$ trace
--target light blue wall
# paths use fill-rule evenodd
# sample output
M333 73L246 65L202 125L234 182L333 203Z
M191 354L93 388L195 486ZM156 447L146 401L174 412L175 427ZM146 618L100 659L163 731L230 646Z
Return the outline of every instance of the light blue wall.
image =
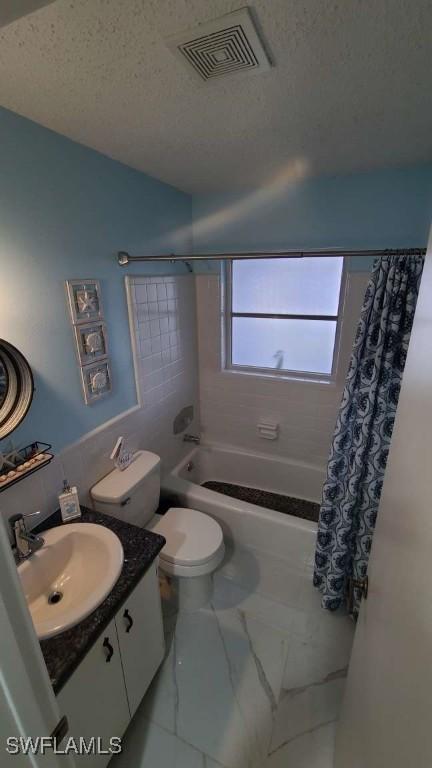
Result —
M351 249L406 247L421 247L426 246L432 211L432 165L426 166L354 174L350 175L309 179L294 183L278 194L269 187L268 192L198 196L193 199L194 247L196 252L253 250L339 247ZM352 270L370 269L371 260L356 257L352 262Z
M124 284L124 271L115 264L116 250L124 249L136 254L190 249L191 200L189 196L5 110L0 110L0 335L18 347L28 359L35 375L36 390L33 405L24 422L13 435L14 442L21 445L36 439L53 443L56 450L136 403ZM64 281L68 278L98 278L101 283L112 358L113 394L95 405L87 406L83 402L71 328L65 302ZM155 267L136 265L127 272L154 273Z
M12 436L18 445L37 439L53 442L56 451L113 416L134 405L136 401L123 278L125 274L115 263L115 252L122 248L132 253L189 252L192 247L190 235L191 197L0 108L0 334L21 349L34 369L36 388L33 406L22 425ZM193 203L195 251L328 247L363 248L417 246L426 245L432 205L432 166L302 181L270 199L261 193L244 196L230 194L196 197ZM84 406L64 292L64 279L97 277L101 282L111 350L114 388L113 395L93 406ZM136 265L127 272L147 273L174 268L170 265ZM369 268L367 261L353 260L353 269Z

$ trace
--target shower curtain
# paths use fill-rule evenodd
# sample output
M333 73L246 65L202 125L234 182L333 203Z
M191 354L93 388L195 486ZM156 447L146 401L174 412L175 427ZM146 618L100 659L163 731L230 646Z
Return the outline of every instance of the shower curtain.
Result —
M383 256L375 261L366 291L330 452L320 511L315 558L313 583L322 593L322 606L334 612L344 604L351 579L361 579L366 576L368 562L406 357L423 266L424 257L416 255ZM357 615L361 596L359 589L354 589L351 609L353 614Z

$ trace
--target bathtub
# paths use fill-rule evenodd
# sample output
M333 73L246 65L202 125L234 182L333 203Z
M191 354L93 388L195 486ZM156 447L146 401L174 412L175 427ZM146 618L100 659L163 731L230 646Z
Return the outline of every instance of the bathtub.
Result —
M316 523L267 509L260 506L230 497L201 486L205 481L214 480L257 488L311 501L319 502L325 472L320 468L310 465L295 463L268 455L249 452L228 446L207 444L194 448L176 467L162 477L161 495L180 505L200 510L215 518L221 525L224 531L225 540L238 547L260 551L289 561L295 565L302 565L311 561L315 545L317 527Z

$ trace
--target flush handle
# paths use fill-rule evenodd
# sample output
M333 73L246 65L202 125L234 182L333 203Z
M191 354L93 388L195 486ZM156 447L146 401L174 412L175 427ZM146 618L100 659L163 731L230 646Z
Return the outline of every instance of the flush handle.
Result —
M126 628L126 633L129 633L134 623L133 619L130 614L127 608L124 612L123 617L128 623L128 625Z
M127 505L131 502L131 497L128 497L121 502L121 507L123 507Z
M113 646L111 644L108 637L105 637L103 643L103 647L106 648L108 652L106 656L106 663L110 662L114 652Z

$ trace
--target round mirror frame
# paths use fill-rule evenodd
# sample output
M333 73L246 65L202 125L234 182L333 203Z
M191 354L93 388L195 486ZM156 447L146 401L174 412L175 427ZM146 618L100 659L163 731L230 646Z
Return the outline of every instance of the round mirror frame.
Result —
M30 408L34 391L34 382L31 369L27 361L20 351L7 341L0 339L0 361L3 365L7 382L7 387L4 399L0 406L0 440L9 435L22 421Z

